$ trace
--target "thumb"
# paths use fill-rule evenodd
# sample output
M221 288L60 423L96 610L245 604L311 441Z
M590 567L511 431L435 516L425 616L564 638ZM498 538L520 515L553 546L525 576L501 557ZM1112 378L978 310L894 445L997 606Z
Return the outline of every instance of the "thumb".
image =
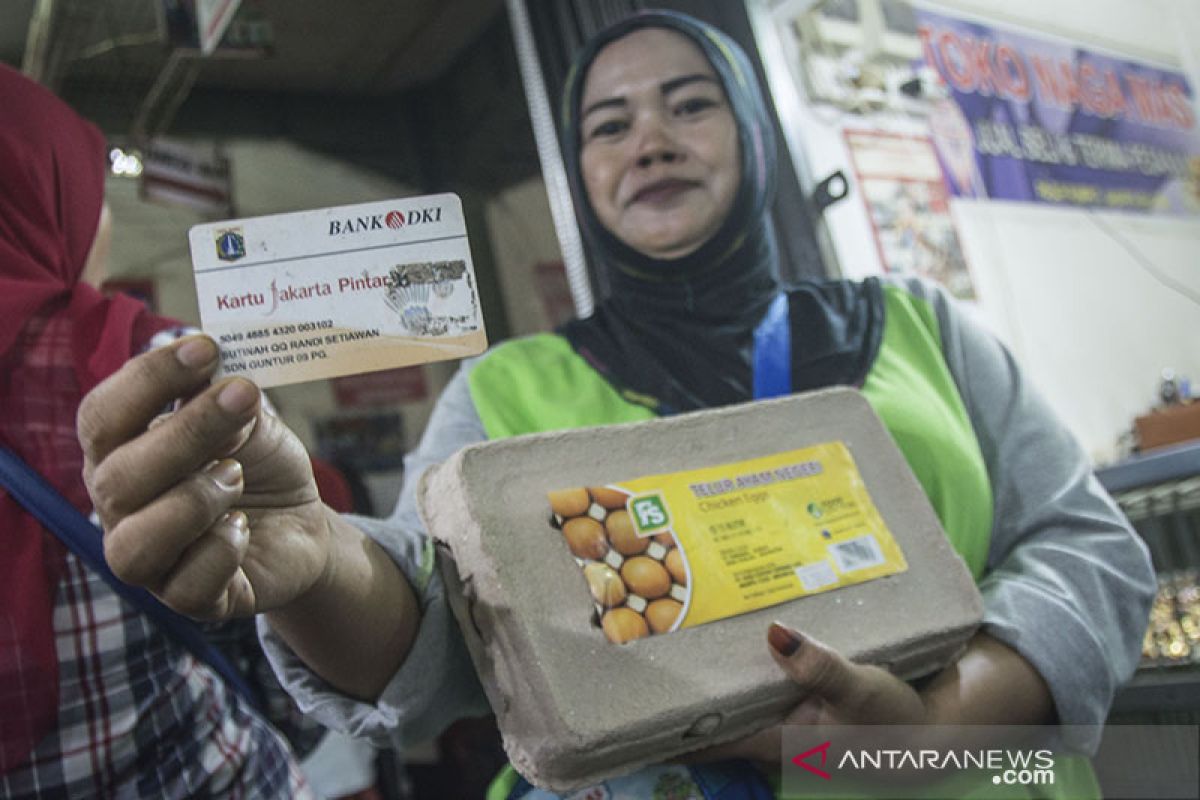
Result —
M767 637L772 656L789 677L810 695L818 696L835 705L839 705L849 699L857 684L854 665L834 649L779 622L773 622L769 629Z

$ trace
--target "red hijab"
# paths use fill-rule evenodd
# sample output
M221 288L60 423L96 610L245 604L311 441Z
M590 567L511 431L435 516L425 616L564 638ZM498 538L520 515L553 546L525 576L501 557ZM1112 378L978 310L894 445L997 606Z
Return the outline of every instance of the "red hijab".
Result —
M105 145L103 134L43 87L0 64L0 441L49 481L80 511L91 512L81 475L82 455L75 437L74 414L83 395L127 360L154 332L175 323L149 314L139 302L124 296L107 298L79 280L97 231L103 201ZM22 763L58 719L58 670L52 614L64 557L64 547L5 492L0 489L0 775Z

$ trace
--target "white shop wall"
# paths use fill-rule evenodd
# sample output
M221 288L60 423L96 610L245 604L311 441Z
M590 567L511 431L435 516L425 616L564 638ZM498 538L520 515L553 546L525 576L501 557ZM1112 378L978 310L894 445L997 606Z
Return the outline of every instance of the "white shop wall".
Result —
M1066 209L1046 205L952 200L951 209L979 297L979 315L1011 349L1027 373L1098 464L1118 457L1117 441L1137 415L1151 407L1160 370L1168 366L1200 383L1200 228L1200 219ZM1186 72L1194 89L1200 90L1200 2L1189 0L1005 0L940 0L924 4L932 10L1067 38L1082 47L1113 52ZM858 115L806 101L802 88L772 64L786 63L788 45L759 25L759 38L788 145L808 166L807 180L817 180L841 168L854 183L851 161L842 133L846 128L905 133L926 133L922 120L895 112ZM824 212L829 239L843 275L857 278L882 271L872 227L861 197L852 187L850 197ZM1193 299L1166 285L1171 282L1183 288ZM788 2L767 4L778 10Z
M414 194L409 187L333 158L309 151L285 140L233 140L222 143L223 152L231 161L236 215L246 217L394 198ZM198 326L199 321L186 234L191 225L212 220L185 209L140 200L136 180L109 178L107 192L114 216L115 232L111 261L113 277L155 278L160 312ZM323 381L270 390L281 406L282 416L310 449L316 445L310 421L338 412L330 383ZM456 364L432 364L425 367L431 397L424 402L400 405L408 447L415 446L416 435L424 428L434 398L451 374ZM370 486L382 513L390 511L390 500L399 489L397 479L385 477L383 487Z
M546 277L536 271L537 265L561 261L562 257L556 233L553 227L545 184L539 175L510 187L498 193L488 201L485 213L490 241L503 294L510 333L519 336L552 329L555 325L548 312L543 296L546 289L538 283Z

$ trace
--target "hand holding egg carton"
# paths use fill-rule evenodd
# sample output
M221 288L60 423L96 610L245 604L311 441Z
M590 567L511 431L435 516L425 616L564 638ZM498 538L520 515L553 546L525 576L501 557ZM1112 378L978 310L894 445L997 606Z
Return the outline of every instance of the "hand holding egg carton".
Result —
M473 445L426 471L417 490L418 508L436 545L444 592L500 728L512 765L536 786L561 793L747 735L779 721L804 695L769 655L764 633L773 619L800 629L859 662L885 664L905 679L928 673L956 654L982 618L979 594L965 566L952 549L917 481L867 401L853 389L832 390L636 423L519 436ZM659 527L647 523L639 502L654 495L635 479L684 472L812 446L833 440L844 442L861 466L862 482L907 557L910 569L903 573L773 605L704 624L695 624L710 578L682 517ZM607 495L618 485L634 495ZM629 522L642 533L630 537Z

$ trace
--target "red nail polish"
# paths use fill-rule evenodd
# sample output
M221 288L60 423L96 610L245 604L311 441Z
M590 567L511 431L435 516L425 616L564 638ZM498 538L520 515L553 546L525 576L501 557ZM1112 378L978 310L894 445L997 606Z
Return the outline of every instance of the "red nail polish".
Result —
M800 633L776 621L770 627L768 631L768 642L772 648L785 657L791 657L797 652L803 642L803 638Z

